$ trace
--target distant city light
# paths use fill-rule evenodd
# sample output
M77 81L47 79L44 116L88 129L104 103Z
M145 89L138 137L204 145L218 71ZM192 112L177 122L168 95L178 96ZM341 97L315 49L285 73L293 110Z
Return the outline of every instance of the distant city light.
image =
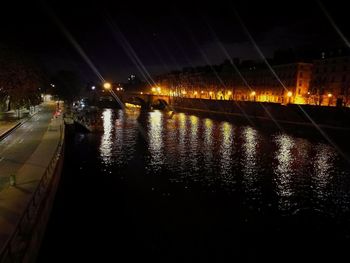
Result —
M228 91L228 94L229 96L233 94L232 93L231 91Z
M97 88L94 86L92 86L91 89L94 90Z
M197 95L197 91L196 92L195 90L194 95Z
M156 88L154 87L153 86L151 90L153 91L151 92L156 92Z
M287 94L288 97L291 97L292 96L292 92L290 90Z
M251 96L255 96L256 94L255 90L254 92L253 90L251 93Z
M333 95L330 93L328 93L328 97L331 98Z

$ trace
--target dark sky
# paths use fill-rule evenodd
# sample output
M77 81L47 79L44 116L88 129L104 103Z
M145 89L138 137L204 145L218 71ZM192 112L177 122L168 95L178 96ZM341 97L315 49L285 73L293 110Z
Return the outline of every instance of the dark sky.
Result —
M302 46L313 46L317 49L342 44L342 40L332 27L316 1L261 1L257 3L250 1L229 2L213 1L209 3L188 1L163 1L159 3L148 1L141 3L134 1L106 1L102 0L84 1L54 1L39 1L13 2L1 5L0 26L0 44L22 48L39 55L45 63L52 70L63 68L78 69L86 80L96 80L96 76L71 42L75 41L103 77L108 80L125 81L129 74L134 73L140 77L165 72L187 66L221 63L227 56L224 51L231 57L254 59L259 57L235 15L235 9L249 31L266 56L271 57L275 49L282 48L296 48ZM346 3L332 1L323 3L345 35L350 37L346 21L348 17ZM69 33L64 33L64 27Z

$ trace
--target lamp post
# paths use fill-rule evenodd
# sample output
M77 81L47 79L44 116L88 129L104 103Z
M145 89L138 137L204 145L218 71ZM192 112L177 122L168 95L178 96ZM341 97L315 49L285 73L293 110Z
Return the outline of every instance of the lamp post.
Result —
M108 82L105 82L103 85L103 87L107 90L111 90L112 85Z
M256 93L257 92L253 91L251 93L252 98L253 96L253 100L255 103L256 99Z
M328 106L332 105L331 104L332 96L334 96L330 93L328 93L327 97L328 95Z
M107 82L106 81L103 85L104 89L107 89L105 90L109 91L112 96L117 102L121 107L123 110L124 108L124 106L120 99L118 97L113 90L112 87L111 83Z
M287 95L289 99L288 100L289 105L291 103L291 99L292 95L293 95L291 91L288 91Z

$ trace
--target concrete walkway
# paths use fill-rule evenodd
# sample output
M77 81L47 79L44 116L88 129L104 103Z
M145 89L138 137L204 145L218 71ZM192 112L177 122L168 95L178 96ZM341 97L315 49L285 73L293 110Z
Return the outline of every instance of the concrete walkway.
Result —
M43 136L38 130L36 139L29 142L34 145L32 148L33 149L28 158L18 155L6 160L9 164L16 163L16 166L12 167L12 174L15 174L16 182L15 186L8 185L0 190L0 249L2 248L15 229L17 223L26 208L33 193L37 187L40 180L44 174L54 155L61 138L61 134L63 126L62 116L51 120L54 107L54 105L50 105L50 112L40 113L36 115L37 120L32 120L37 122L40 129L45 129ZM26 127L21 127L14 132L20 134L22 129L26 132ZM45 118L46 115L51 116L48 120L39 122L39 118ZM24 150L28 148L24 142L22 145L18 145L15 147L22 147ZM8 178L8 174L1 176L0 178ZM35 123L33 123L34 127L29 129L35 129ZM6 140L10 139L14 140L14 138L6 138ZM2 158L6 158L6 154L2 156ZM19 163L15 162L17 157ZM10 156L10 152L6 153ZM12 133L10 137L14 136Z

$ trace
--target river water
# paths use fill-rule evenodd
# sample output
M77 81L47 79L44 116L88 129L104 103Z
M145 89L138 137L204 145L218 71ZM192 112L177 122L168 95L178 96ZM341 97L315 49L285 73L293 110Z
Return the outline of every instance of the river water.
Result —
M184 113L169 114L159 111L140 113L138 109L118 110L106 109L101 112L103 126L99 132L88 134L77 134L68 139L65 170L40 258L44 263L46 256L59 248L62 259L74 255L79 258L91 259L89 257L123 259L151 259L162 262L222 262L229 258L262 259L300 257L306 255L313 259L345 254L350 238L350 165L334 147L317 138L298 137L284 132L261 130L252 126L237 124L233 121L217 120ZM78 248L76 244L82 244L84 249Z

